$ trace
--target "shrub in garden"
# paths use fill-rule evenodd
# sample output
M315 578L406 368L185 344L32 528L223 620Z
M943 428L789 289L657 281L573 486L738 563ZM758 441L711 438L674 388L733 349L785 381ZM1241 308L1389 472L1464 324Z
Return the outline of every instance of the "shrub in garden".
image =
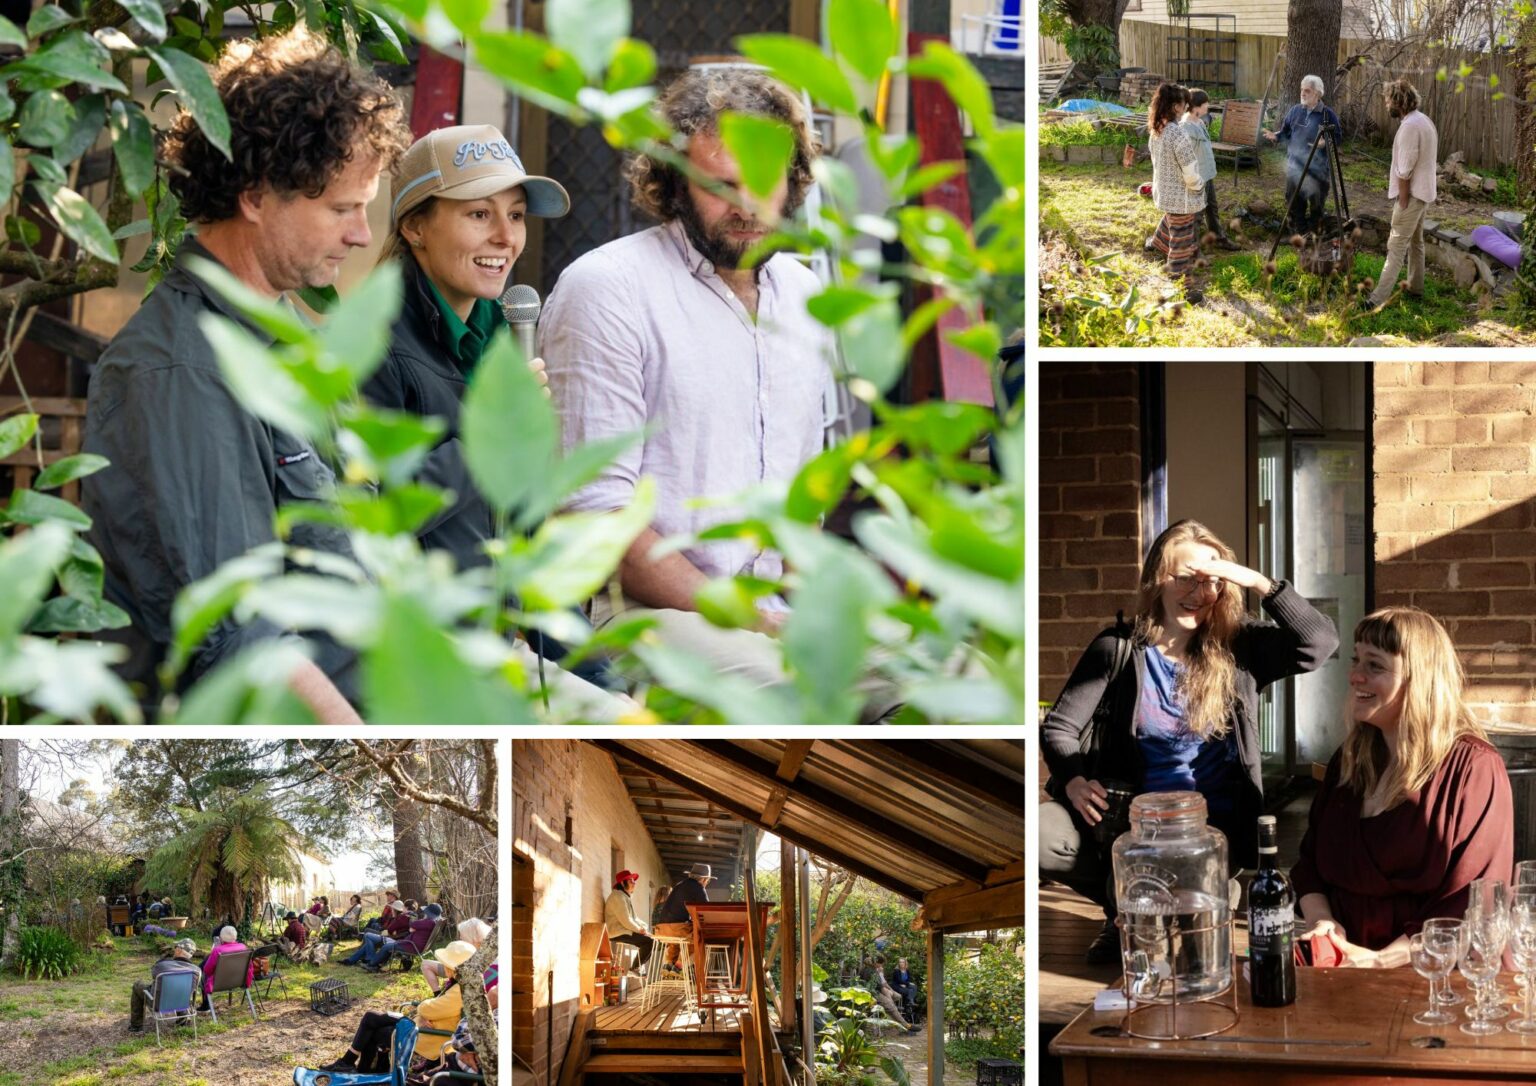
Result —
M80 968L81 949L67 934L58 928L43 926L29 926L20 929L14 968L26 979L41 980L59 980Z
M1024 963L1011 942L982 944L977 952L961 947L946 955L945 974L945 1018L951 1037L973 1040L991 1039L1002 1053L1016 1054L1024 1042L1026 983Z
M902 378L911 346L942 320L946 339L984 362L996 388L1004 329L988 315L1015 313L1023 296L1025 130L996 122L988 85L964 57L939 42L908 58L897 54L897 28L882 0L828 0L831 48L779 33L740 37L737 48L791 86L860 126L894 212L863 215L853 172L831 157L816 164L825 203L759 245L828 255L836 280L808 303L811 314L841 338L847 390L870 407L876 424L815 457L789 485L741 496L742 519L710 529L710 538L748 538L784 553L793 571L781 584L743 576L712 581L697 597L701 613L724 628L756 624L755 598L777 591L812 603L795 609L778 642L791 683L764 691L715 673L695 657L642 639L646 621L612 623L579 650L623 653L639 679L644 708L633 722L853 723L858 677L876 669L899 688L906 722L1013 723L1026 717L1023 488L1026 451L1022 403L1000 413L968 403L895 404L886 397ZM311 442L340 468L335 505L280 510L277 541L232 561L179 596L164 685L173 689L201 637L227 615L325 632L360 652L364 718L376 723L528 723L561 718L536 676L526 675L502 636L514 625L577 641L567 609L602 588L651 515L645 482L629 508L607 514L550 514L639 435L561 453L556 419L514 342L504 334L486 351L465 400L460 437L468 470L502 525L488 570L462 572L418 547L413 533L450 499L413 475L442 432L442 421L372 409L356 393L381 360L401 292L399 269L388 264L334 304L318 330L224 275L208 279L274 341L270 348L233 321L205 323L231 390L255 416ZM483 5L387 0L385 18L345 0L275 6L274 24L301 16L344 47L396 53L395 16L435 46L455 48L530 101L577 124L596 124L612 147L686 164L678 143L653 110L656 51L632 37L629 0L549 0L544 34L483 28ZM18 490L0 524L0 694L24 697L46 719L139 718L138 706L109 670L110 647L38 635L118 626L125 616L101 601L102 559L83 542L85 515L53 496ZM885 72L938 82L970 118L975 168L992 171L1000 197L979 210L971 230L942 209L903 205L968 168L965 162L925 162L916 137L886 134L866 118ZM168 261L184 227L156 171L147 120L122 101L114 76L98 96L111 117L118 166L107 222L69 189L48 188L67 233L110 266L130 196L146 192L153 267ZM298 650L273 640L233 657L161 708L161 720L202 723L311 723L286 686ZM211 59L218 32L179 16L167 45L140 45L120 32L69 45L98 65L152 59L215 146L228 123L197 58ZM726 114L719 135L741 163L743 184L762 196L783 177L790 133L769 121ZM280 542L296 517L332 520L349 534L357 560L325 559ZM80 81L80 66L46 69L53 38L28 24L28 61L63 81ZM873 499L851 521L856 545L819 528L845 497ZM132 3L136 39L158 42L167 32L159 7ZM35 440L36 415L0 425L0 457ZM900 278L919 280L944 292L903 320ZM904 264L868 266L868 237L904 246ZM102 469L100 457L74 458L47 483ZM991 437L993 458L977 463L970 451ZM216 0L203 14L209 28L230 5Z

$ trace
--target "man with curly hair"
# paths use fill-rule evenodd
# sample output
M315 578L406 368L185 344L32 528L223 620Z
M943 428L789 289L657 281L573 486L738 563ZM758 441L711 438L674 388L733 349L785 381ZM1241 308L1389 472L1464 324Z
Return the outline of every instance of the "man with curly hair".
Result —
M1393 143L1389 174L1388 196L1392 210L1384 267L1366 304L1373 312L1382 309L1390 301L1405 263L1408 269L1402 292L1415 300L1423 296L1425 267L1424 222L1428 207L1437 200L1438 135L1434 124L1419 108L1421 95L1407 79L1399 79L1383 85L1383 100L1391 117L1400 122Z
M348 252L371 241L366 214L383 170L392 167L410 141L399 99L385 83L356 67L320 38L302 31L230 45L213 74L231 126L229 158L212 145L187 111L178 116L162 152L172 165L170 185L199 231L182 244L176 263L104 352L91 381L84 449L108 457L112 466L84 481L83 498L105 566L105 595L129 614L132 626L113 635L129 649L123 672L152 713L159 694L156 675L173 639L172 605L182 588L275 537L274 514L280 505L325 500L334 485L333 473L312 444L248 413L227 386L198 318L212 312L242 324L252 335L271 340L198 276L193 258L215 262L265 298L333 283ZM182 681L187 685L241 651L271 639L303 636L313 652L290 676L289 687L321 722L355 722L355 654L322 635L285 630L262 619L242 624L228 617L209 630L193 652ZM299 521L287 540L293 548L350 555L348 539L339 527Z
M619 612L640 610L657 620L662 639L705 659L717 671L742 676L763 687L784 681L779 654L769 635L783 624L789 608L778 594L759 598L757 630L715 628L697 612L696 594L712 579L741 573L776 581L782 573L781 556L746 539L700 542L662 554L652 553L665 536L700 532L743 513L732 498L755 486L785 485L823 446L823 394L829 383L830 334L806 312L806 300L820 289L814 274L788 254L777 254L753 267L742 262L748 250L803 201L817 145L800 102L791 92L759 72L732 67L686 71L667 90L660 105L671 127L687 139L687 159L707 185L662 162L641 155L628 166L634 204L661 225L601 246L565 270L545 307L540 344L567 447L646 429L646 435L571 498L570 509L604 511L626 506L642 473L654 479L658 499L652 522L625 554L617 574L619 593L603 593L592 602L592 619L600 627ZM758 201L742 184L738 164L719 138L718 119L727 110L767 117L788 126L796 138L784 181L770 198Z

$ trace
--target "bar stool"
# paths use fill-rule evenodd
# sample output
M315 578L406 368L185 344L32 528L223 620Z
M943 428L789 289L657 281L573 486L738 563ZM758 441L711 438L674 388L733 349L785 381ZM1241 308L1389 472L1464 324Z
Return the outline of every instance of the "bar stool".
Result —
M723 990L729 990L734 983L734 973L730 948L721 944L707 944L706 949L706 959L704 987L706 991L718 987Z
M664 992L680 991L684 998L684 1013L691 1018L698 1013L698 1003L695 972L692 956L692 938L664 936L652 933L655 944L648 966L646 983L642 996L642 1009L648 1011L656 1005ZM664 969L666 954L665 948L670 945L678 946L681 972L673 975Z

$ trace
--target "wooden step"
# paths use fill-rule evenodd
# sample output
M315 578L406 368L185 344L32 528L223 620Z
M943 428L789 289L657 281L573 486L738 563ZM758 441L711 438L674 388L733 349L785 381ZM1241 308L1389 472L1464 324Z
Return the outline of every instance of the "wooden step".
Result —
M581 1067L583 1074L742 1074L741 1056L679 1053L661 1055L618 1053L606 1053L590 1056Z

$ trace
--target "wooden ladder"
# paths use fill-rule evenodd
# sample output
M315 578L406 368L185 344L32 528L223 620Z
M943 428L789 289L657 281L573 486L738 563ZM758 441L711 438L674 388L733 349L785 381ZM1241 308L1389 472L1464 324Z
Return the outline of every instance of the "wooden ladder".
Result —
M593 1028L596 1008L578 1012L562 1065L559 1086L585 1086L588 1075L621 1075L632 1074L733 1076L739 1076L744 1086L760 1086L756 1066L748 1067L744 1038L747 1025L743 1022L743 1032L670 1032L606 1034Z

